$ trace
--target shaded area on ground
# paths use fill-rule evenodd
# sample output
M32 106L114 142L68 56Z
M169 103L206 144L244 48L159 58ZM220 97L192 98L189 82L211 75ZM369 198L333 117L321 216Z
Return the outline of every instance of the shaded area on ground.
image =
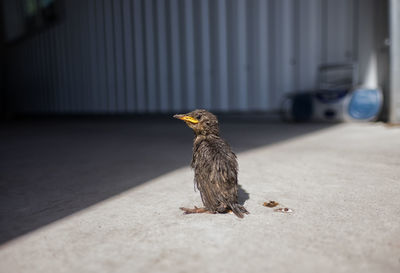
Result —
M193 133L182 123L167 116L162 117L74 119L62 118L22 120L0 124L0 244L55 221L110 197L178 168L188 166L190 162ZM260 119L251 119L221 118L222 135L230 143L236 153L285 140L328 127L328 124L286 124ZM250 196L242 187L239 193L240 202L244 203Z

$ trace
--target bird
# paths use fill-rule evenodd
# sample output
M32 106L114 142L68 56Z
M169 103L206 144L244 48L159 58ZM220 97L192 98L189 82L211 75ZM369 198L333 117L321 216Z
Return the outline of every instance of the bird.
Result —
M183 121L194 131L193 150L191 166L194 170L194 181L195 187L199 190L204 207L199 207L189 208L181 207L185 214L200 213L226 213L232 211L237 217L242 218L249 213L242 205L238 203L238 165L236 156L227 142L220 137L219 125L217 117L213 114L203 109L197 109L193 111L185 114L177 114L172 117Z

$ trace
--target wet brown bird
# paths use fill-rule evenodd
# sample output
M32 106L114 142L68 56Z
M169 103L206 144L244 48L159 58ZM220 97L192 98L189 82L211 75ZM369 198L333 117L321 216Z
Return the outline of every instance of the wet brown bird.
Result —
M199 109L186 114L178 114L173 117L185 121L188 126L194 130L195 135L193 149L193 155L191 165L195 172L194 182L200 193L204 207L200 208L194 207L193 209L187 208L180 208L187 213L225 213L231 210L238 217L243 218L244 214L248 214L248 211L238 203L238 183L237 178L238 164L235 155L228 144L220 137L219 132L218 120L215 115L205 110Z

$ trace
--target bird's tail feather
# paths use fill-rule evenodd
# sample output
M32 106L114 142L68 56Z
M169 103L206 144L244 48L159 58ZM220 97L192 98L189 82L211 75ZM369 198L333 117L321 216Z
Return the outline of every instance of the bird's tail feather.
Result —
M232 211L237 217L242 218L244 217L244 214L249 214L249 213L242 205L235 203L237 204L230 204L230 206L232 210Z

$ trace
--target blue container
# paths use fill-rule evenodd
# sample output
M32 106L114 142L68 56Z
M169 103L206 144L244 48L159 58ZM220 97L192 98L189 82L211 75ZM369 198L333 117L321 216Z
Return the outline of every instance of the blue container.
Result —
M360 88L362 89L357 89L353 91L350 101L348 105L348 113L351 118L358 120L368 120L375 119L379 115L382 105L382 95L380 89L374 89Z

